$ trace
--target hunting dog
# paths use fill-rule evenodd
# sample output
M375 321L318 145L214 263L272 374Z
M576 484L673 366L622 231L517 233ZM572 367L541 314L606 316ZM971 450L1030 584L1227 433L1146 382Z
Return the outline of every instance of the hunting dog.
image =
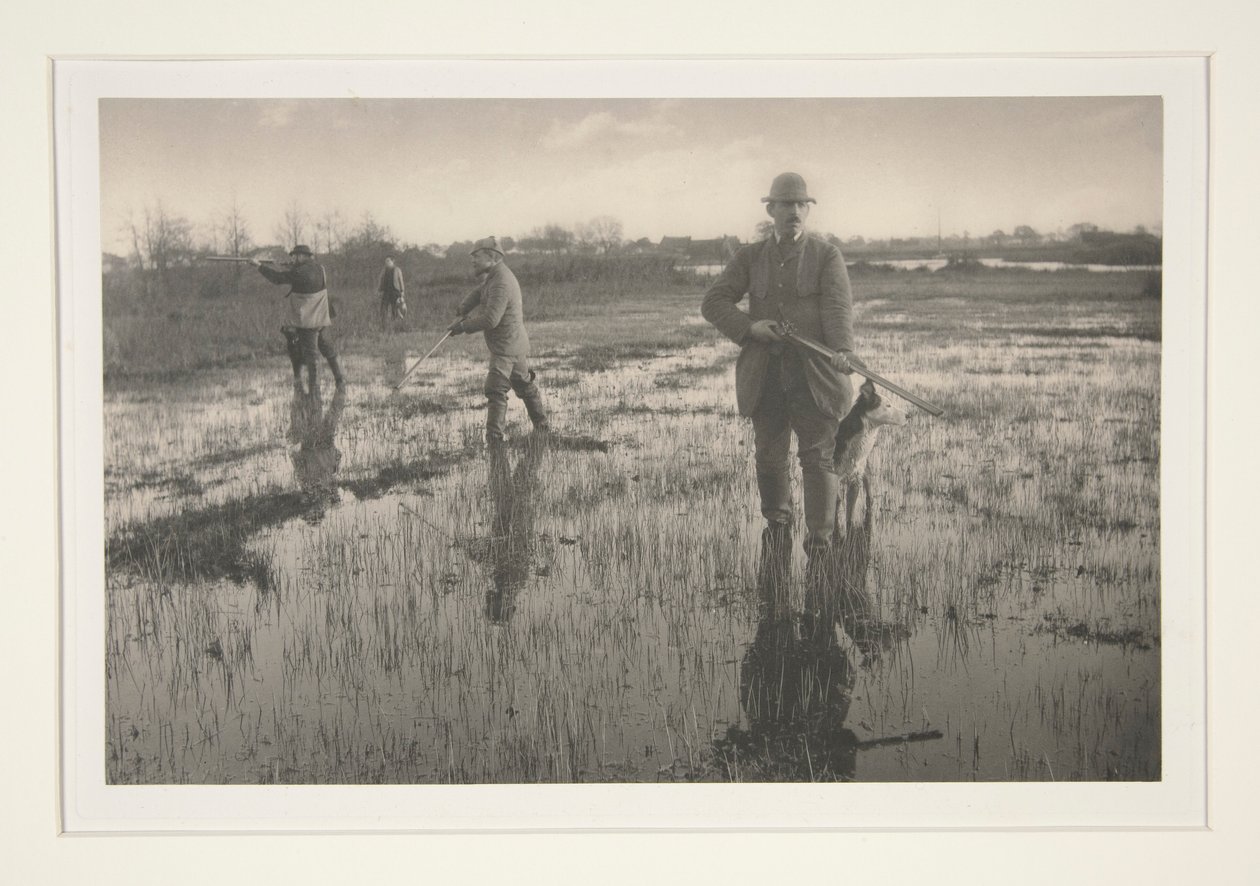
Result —
M839 497L834 538L836 542L843 541L859 517L868 538L871 527L871 483L868 460L879 435L880 428L886 425L898 426L906 424L907 416L904 410L886 400L880 395L871 381L867 380L861 385L857 399L849 412L838 425L834 460L835 470L839 480Z

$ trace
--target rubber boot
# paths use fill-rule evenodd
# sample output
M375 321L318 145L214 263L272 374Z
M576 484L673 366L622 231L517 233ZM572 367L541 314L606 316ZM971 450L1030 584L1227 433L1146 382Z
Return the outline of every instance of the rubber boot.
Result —
M838 487L838 477L829 471L811 470L803 472L803 498L806 532L804 546L808 559L808 577L824 581L829 578L833 548L831 542L835 527Z
M505 440L507 405L506 401L488 400L487 406L486 435L487 441L492 443L501 442Z
M789 474L786 470L773 472L757 470L757 480L762 514L769 524L790 524L793 516L793 506Z
M535 383L536 372L530 370L528 378L523 379L514 375L511 380L513 390L525 405L530 419L535 429L545 431L549 429L549 421L541 393Z
M544 406L541 393L535 391L533 395L523 399L529 417L535 429L544 432L550 429L549 419Z

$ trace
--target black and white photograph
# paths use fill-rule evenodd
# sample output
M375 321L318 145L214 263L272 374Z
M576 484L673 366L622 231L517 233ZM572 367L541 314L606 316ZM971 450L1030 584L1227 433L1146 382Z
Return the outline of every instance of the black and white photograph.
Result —
M1042 72L1025 94L979 94L921 74L917 90L780 89L800 72L743 65L634 82L635 68L595 85L493 87L520 69L483 64L475 87L422 87L460 70L410 71L410 91L287 89L307 72L295 62L280 85L239 62L230 75L266 88L164 86L164 62L117 63L129 86L111 90L107 63L66 161L74 290L62 289L63 339L75 342L63 389L64 478L75 557L64 593L75 635L69 779L98 780L101 797L122 788L402 786L591 786L652 786L727 821L712 785L808 786L813 802L834 812L845 792L1076 784L1039 810L1054 824L1106 820L1112 806L1175 819L1201 814L1202 588L1187 584L1202 550L1190 542L1202 407L1201 255L1193 241L1202 107L1159 89L1079 88L1076 70ZM1193 95L1198 73L1184 65L1171 79ZM90 73L69 67L67 95ZM711 83L737 73L734 94Z

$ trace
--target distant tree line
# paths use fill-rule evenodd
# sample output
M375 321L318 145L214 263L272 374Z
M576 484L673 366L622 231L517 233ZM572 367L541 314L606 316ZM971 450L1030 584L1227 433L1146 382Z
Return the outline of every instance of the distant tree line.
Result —
M127 257L105 254L102 264L106 274L132 268L144 296L166 296L176 291L172 270L202 264L208 255L248 256L270 251L279 259L296 243L306 243L325 258L335 282L368 281L378 273L386 255L394 255L408 268L469 255L473 241L415 244L403 242L369 212L352 224L336 209L310 214L296 200L288 205L265 240L252 230L235 200L215 218L197 226L159 202L129 216L125 227L131 250ZM1091 223L1077 223L1062 231L1042 233L1025 224L973 238L969 232L945 237L866 239L857 235L843 239L830 232L817 235L857 256L945 251L952 253L1000 250L1012 255L1028 250L1057 249L1056 257L1062 259L1071 248L1070 260L1117 264L1159 264L1162 250L1161 238L1141 227L1128 234L1106 231ZM690 237L664 237L659 244L645 238L626 240L620 220L605 214L569 227L552 221L516 237L500 236L505 252L546 255L605 256L666 252L685 253L690 246L725 260L740 242L727 235L712 241L692 241ZM221 295L223 275L217 275L205 284L204 296ZM236 265L230 276L232 290L239 294L244 265ZM769 237L774 226L768 218L756 226L757 239Z

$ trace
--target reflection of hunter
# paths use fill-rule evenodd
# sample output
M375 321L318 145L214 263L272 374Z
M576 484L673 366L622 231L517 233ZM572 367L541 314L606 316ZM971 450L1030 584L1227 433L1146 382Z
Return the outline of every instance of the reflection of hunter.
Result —
M528 579L533 551L534 529L539 481L539 470L547 447L545 438L536 434L528 439L515 471L511 470L505 446L489 446L488 487L494 510L491 543L489 552L493 586L486 596L486 616L494 624L505 624L515 611L515 596Z
M535 383L536 374L529 367L530 342L524 325L521 289L516 277L503 261L504 257L495 236L476 241L471 259L480 284L459 306L460 317L447 330L454 335L482 331L491 356L484 389L487 400L486 439L491 443L503 440L505 435L508 391L512 390L524 403L531 421L537 430L548 429L548 420L541 393Z
M859 741L846 725L855 681L855 666L848 652L840 645L836 629L838 625L863 654L864 665L876 659L892 642L893 633L881 623L867 589L870 540L868 527L857 527L838 543L833 567L817 581L807 583L803 611L795 613L790 604L791 540L776 534L763 534L758 581L762 607L755 637L741 662L739 699L749 725L732 727L714 746L732 772L744 781L795 781L854 780L858 752L882 746L942 738L937 729Z
M306 367L308 392L314 393L319 389L317 354L322 354L328 362L338 388L342 388L346 382L330 332L334 312L330 304L325 269L314 260L310 247L298 244L289 252L295 261L288 266L255 259L249 261L272 283L290 285L286 321L282 328L293 369L295 388L301 388L302 367Z
M337 487L335 479L342 456L335 444L335 437L339 421L346 404L345 389L338 389L335 394L326 413L322 410L322 403L318 392L309 395L295 391L291 407L290 441L297 444L290 453L298 485L319 507L337 500Z

